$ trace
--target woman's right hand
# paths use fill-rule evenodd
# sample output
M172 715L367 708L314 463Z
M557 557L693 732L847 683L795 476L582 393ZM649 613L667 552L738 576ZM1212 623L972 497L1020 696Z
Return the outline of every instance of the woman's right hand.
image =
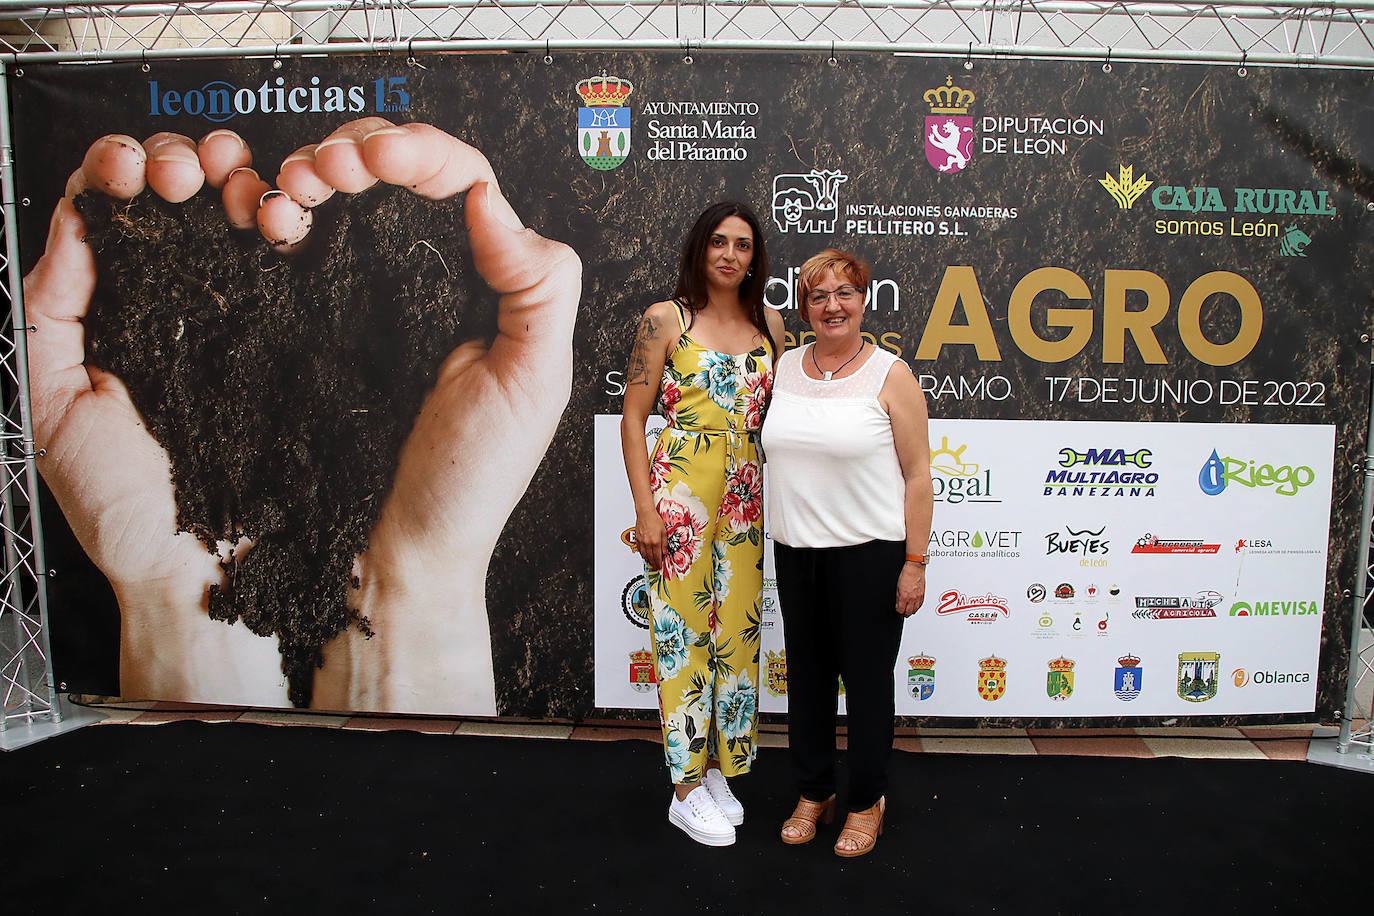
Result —
M635 531L636 547L642 559L654 570L661 570L664 546L666 541L666 526L656 510L646 512L637 512Z

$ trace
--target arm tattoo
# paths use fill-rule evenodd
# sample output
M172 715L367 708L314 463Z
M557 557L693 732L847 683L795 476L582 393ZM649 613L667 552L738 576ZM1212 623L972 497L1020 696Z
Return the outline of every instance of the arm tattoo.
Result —
M645 357L649 350L650 342L656 338L658 329L658 322L651 316L646 314L639 327L626 373L626 385L642 384L647 386L651 384L648 374Z

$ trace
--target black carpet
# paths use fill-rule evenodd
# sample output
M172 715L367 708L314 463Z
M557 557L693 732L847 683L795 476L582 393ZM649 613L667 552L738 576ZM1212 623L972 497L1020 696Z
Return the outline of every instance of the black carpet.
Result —
M658 747L642 741L606 743L464 737L235 724L92 727L0 756L5 909L28 901L62 913L150 904L186 912L232 912L651 913L1138 913L1298 912L1341 905L1365 883L1374 806L1374 776L1295 762L894 754L888 829L873 855L848 862L832 855L833 826L807 847L784 847L775 832L793 804L783 751L764 749L752 775L733 781L749 815L735 847L713 850L695 845L666 823L668 789Z

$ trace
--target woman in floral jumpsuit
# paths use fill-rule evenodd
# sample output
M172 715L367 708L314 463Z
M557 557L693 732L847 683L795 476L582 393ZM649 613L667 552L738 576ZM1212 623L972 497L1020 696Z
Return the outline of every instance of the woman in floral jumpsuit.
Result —
M724 201L703 212L688 237L674 299L651 305L642 319L629 366L622 423L622 446L636 510L636 545L646 566L666 760L675 789L668 820L700 843L729 846L744 815L725 778L749 771L756 752L762 572L762 479L757 442L783 334L781 317L762 303L768 268L759 222L747 205ZM656 403L669 423L649 457L644 446L645 423Z

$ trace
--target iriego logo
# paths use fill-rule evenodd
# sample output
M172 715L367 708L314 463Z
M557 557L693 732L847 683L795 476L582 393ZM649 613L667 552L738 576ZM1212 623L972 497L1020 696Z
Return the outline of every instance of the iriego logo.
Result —
M348 86L321 85L320 77L310 77L308 85L287 86L284 76L264 81L256 88L239 87L224 81L213 81L193 89L163 89L157 80L148 80L150 111L151 116L170 116L189 115L203 117L212 122L223 122L242 114L318 113L323 112L359 113L370 110L375 113L397 113L411 110L406 76L380 77L365 84Z
M1286 496L1296 495L1300 490L1314 482L1316 473L1310 466L1283 466L1275 467L1268 463L1258 465L1253 461L1220 456L1215 449L1201 467L1198 478L1199 486L1203 493L1210 496L1217 496L1225 492L1229 484L1234 483L1247 488L1274 488L1275 493Z

